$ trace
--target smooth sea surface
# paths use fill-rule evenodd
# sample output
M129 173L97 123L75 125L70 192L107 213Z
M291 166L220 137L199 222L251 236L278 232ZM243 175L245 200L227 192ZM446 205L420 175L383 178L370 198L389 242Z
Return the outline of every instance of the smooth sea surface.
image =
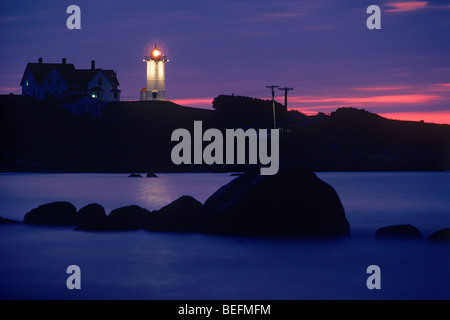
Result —
M316 174L336 189L344 208L353 234L349 239L334 241L315 241L217 236L189 233L165 233L144 231L98 232L73 231L71 227L56 227L17 225L0 225L0 299L295 299L450 299L450 246L419 241L382 241L374 239L375 231L380 227L396 224L411 224L417 227L425 238L434 231L450 226L450 172L330 172ZM72 202L78 209L94 201L104 206L107 212L122 206L136 204L151 210L158 209L183 195L190 195L203 202L220 187L233 179L229 174L158 174L159 178L128 178L126 174L28 174L6 173L0 175L0 216L21 221L26 213L41 204L61 200ZM77 264L81 270L81 290L68 290L66 267ZM369 290L366 285L367 269L371 265L378 265L380 269L381 289Z

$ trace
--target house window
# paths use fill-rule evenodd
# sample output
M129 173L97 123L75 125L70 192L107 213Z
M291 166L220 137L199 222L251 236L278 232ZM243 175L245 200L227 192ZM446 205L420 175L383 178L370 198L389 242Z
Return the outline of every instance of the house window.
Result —
M93 98L97 98L97 96L95 92L92 92L91 97Z
M27 79L26 82L27 83L25 83L28 88L28 86L29 84Z
M98 85L100 85L101 87L102 83L102 79L100 78L98 78Z

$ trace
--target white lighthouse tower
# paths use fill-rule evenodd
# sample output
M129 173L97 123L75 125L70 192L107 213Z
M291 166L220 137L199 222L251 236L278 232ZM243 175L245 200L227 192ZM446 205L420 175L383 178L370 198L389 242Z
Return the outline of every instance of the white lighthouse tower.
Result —
M145 56L143 61L147 62L147 87L141 90L140 95L140 100L165 100L165 62L168 62L167 56L163 55L161 50L155 45L151 52L151 56Z

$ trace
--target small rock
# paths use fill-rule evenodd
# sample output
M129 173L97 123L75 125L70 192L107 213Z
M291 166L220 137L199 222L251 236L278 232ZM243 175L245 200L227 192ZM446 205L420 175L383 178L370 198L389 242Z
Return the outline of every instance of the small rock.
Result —
M427 240L428 242L439 243L446 243L450 244L450 228L445 228L435 232L428 236Z
M142 177L142 175L135 173L133 173L128 176L129 177Z
M406 239L419 240L423 240L423 236L417 228L413 226L408 224L409 225L395 225L383 227L378 229L375 234L375 239Z
M155 173L149 172L148 172L146 176L147 177L158 177Z
M21 222L13 220L6 218L0 217L0 224L16 224Z

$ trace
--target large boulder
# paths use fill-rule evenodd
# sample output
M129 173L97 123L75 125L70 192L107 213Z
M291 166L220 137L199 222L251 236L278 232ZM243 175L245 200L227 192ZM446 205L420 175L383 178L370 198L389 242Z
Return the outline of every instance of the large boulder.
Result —
M409 224L405 225L396 225L388 226L377 229L375 236L376 239L402 239L419 240L423 240L422 234L420 232L417 228Z
M148 221L145 227L146 230L156 231L191 232L198 232L203 230L206 222L206 216L203 210L203 205L197 200L190 196L182 196L176 200L160 209L161 210L153 211L150 215Z
M260 176L259 170L246 173L235 179L215 192L204 204L205 212L211 216L213 220L208 228L208 232L241 235L274 236L301 237L312 238L330 238L350 236L350 228L343 207L337 194L331 186L318 178L313 172L304 169L300 164L287 167L281 167L278 173L272 176Z
M427 239L428 242L437 243L445 243L450 244L450 228L445 228L440 230L439 230L429 235Z
M62 201L53 202L41 205L27 213L24 218L23 223L28 224L53 225L58 226L63 226L76 225L76 209L74 205L68 202Z
M78 211L77 216L77 222L80 226L75 230L100 230L105 229L107 222L107 218L106 213L104 207L96 203L92 203L85 206Z
M145 225L151 212L146 209L136 205L127 206L112 210L110 214L107 217L106 221L105 230L137 230L141 228Z

